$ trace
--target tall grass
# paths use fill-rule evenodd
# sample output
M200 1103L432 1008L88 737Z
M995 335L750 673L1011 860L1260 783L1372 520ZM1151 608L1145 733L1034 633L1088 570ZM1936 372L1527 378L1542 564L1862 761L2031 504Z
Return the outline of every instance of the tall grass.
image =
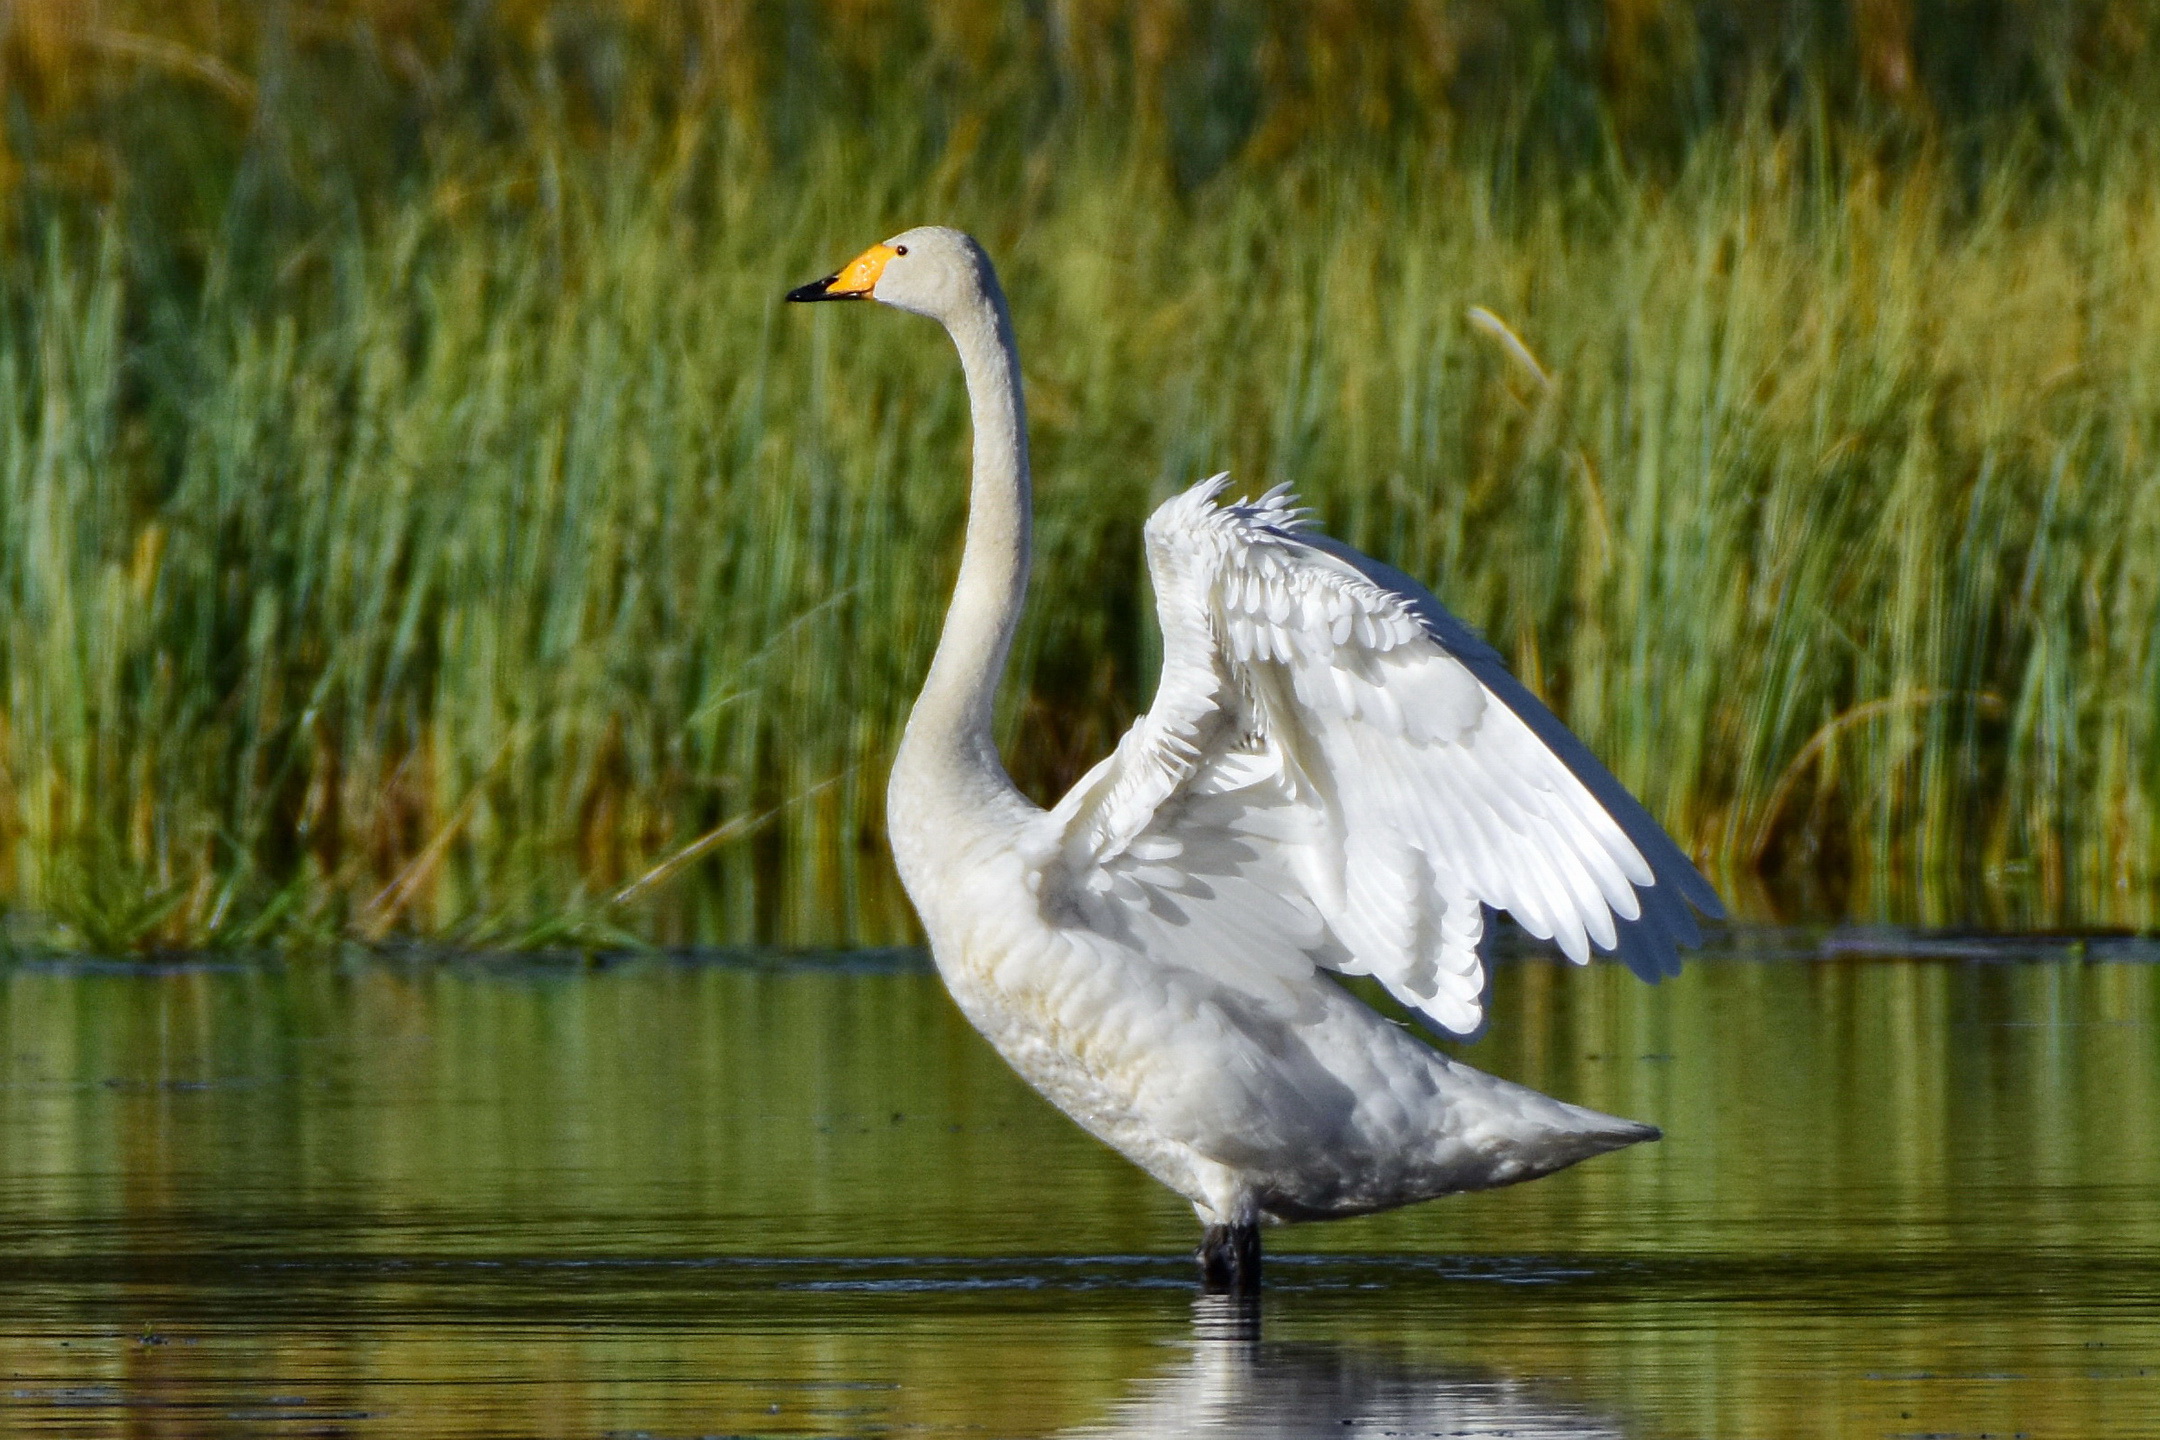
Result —
M597 133L544 113L502 144L446 140L387 188L268 201L291 177L257 153L214 224L162 245L125 195L96 211L16 192L16 261L0 285L0 886L23 937L118 947L410 934L487 943L720 940L879 941L909 933L878 836L884 764L935 635L961 522L967 426L956 367L922 323L892 313L783 313L778 293L908 222L959 222L991 244L1014 298L1035 423L1042 561L1001 724L1021 782L1046 799L1103 751L1147 697L1155 652L1137 528L1150 504L1212 470L1298 485L1328 528L1424 577L1500 646L1751 912L2151 925L2160 889L2160 169L2141 104L2099 99L2037 129L2007 122L1971 142L1897 117L1864 124L1769 93L1661 156L1530 157L1508 125L1309 134L1201 175L1164 160L1145 113L1051 105L1032 128L914 107L893 81L858 114L804 110L784 145L723 103Z

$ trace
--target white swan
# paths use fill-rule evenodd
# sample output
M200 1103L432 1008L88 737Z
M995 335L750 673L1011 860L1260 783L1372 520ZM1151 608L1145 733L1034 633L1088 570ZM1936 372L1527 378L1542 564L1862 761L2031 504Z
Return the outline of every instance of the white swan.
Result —
M1652 979L1678 970L1675 945L1699 943L1688 905L1719 916L1716 894L1652 818L1481 641L1411 579L1311 530L1283 491L1225 506L1220 475L1160 506L1144 532L1165 647L1156 700L1111 754L1046 813L1013 786L992 741L993 698L1022 606L1030 559L1030 481L1020 372L1005 299L986 254L962 232L924 226L869 249L836 274L789 292L789 301L872 299L940 321L960 351L975 432L969 518L955 596L889 778L888 831L900 875L921 916L940 973L962 1011L1021 1076L1079 1124L1191 1201L1207 1230L1198 1256L1207 1286L1245 1291L1259 1282L1259 1221L1343 1217L1532 1178L1659 1133L1652 1127L1564 1103L1453 1061L1356 999L1326 973L1369 975L1443 1033L1469 1035L1484 1021L1484 907L1502 910L1582 963L1596 946Z

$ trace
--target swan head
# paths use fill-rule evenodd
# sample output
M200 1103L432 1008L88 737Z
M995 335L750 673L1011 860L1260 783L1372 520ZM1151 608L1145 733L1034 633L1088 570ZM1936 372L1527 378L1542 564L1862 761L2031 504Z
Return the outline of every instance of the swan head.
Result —
M869 248L836 273L788 291L785 300L799 302L870 299L947 323L995 294L996 283L986 254L971 236L947 227L925 226L911 229Z

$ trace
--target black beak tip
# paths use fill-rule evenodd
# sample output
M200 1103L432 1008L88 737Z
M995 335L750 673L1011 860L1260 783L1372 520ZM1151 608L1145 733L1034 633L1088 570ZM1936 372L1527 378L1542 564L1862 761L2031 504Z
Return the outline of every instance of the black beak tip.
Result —
M832 293L830 288L839 277L837 273L794 288L784 295L784 301L801 303L821 301L834 301L861 298L853 293Z

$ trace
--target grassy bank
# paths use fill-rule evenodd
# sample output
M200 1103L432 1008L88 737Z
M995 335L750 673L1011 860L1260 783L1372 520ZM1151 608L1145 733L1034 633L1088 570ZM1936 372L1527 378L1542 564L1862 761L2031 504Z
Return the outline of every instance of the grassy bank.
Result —
M2151 925L2160 888L2160 154L2141 110L2103 97L2043 126L2002 124L1977 142L1892 117L1871 124L1765 99L1646 157L1615 141L1592 162L1525 155L1509 127L1310 134L1198 177L1131 112L1046 109L1032 129L916 112L888 92L860 119L810 110L780 144L722 103L614 133L543 115L500 146L448 142L347 204L243 169L219 221L161 248L128 201L72 206L19 191L0 329L0 885L20 936L115 947L412 934L471 941L887 940L909 930L878 841L884 763L934 637L960 526L966 423L956 368L921 322L890 313L783 313L777 294L903 224L944 219L982 234L1007 271L1034 409L1042 561L1002 723L1015 772L1046 799L1110 745L1152 686L1153 640L1137 527L1151 503L1214 469L1298 485L1328 528L1434 582L1692 846L1743 912Z

